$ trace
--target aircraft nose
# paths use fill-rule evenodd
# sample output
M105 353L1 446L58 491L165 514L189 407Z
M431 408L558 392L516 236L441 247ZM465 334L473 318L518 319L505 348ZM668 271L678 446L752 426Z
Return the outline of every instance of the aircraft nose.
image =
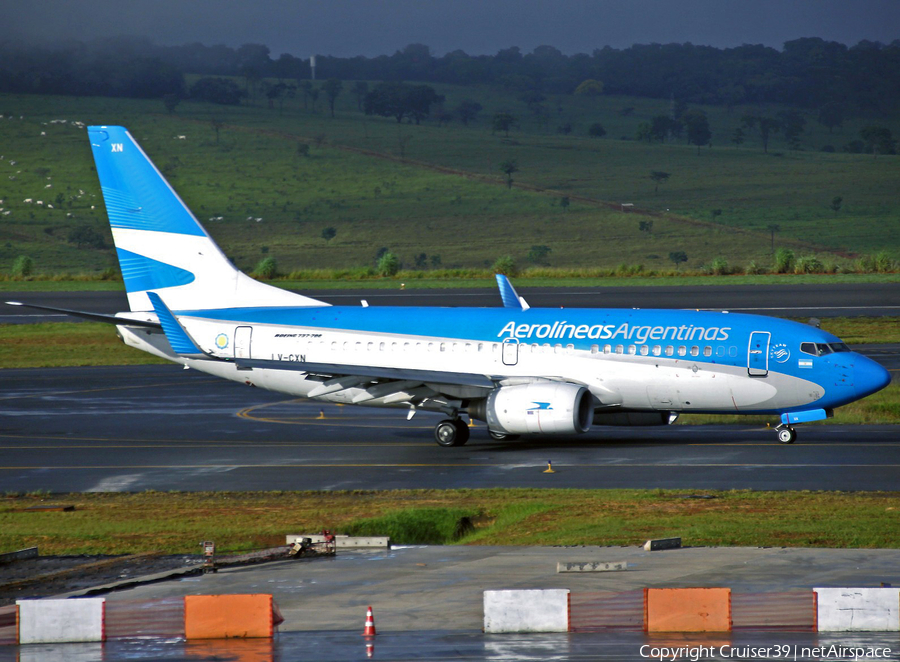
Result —
M854 369L855 385L860 397L866 396L876 392L886 387L891 381L891 376L890 372L878 363L873 360L863 356L859 356L855 363Z

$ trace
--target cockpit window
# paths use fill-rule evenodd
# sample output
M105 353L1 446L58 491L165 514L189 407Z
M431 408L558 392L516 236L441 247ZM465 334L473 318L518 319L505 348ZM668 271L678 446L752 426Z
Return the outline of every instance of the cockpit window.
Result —
M831 343L833 344L804 342L800 346L801 352L815 356L821 356L829 354L836 351L850 351L844 343ZM838 349L838 347L842 347L844 349Z

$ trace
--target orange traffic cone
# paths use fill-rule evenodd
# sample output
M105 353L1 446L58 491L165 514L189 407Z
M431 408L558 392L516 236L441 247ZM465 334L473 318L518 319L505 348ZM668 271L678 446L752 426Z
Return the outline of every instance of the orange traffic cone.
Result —
M367 611L366 620L363 636L367 637L371 637L376 636L376 631L374 621L373 611L371 606L369 606Z

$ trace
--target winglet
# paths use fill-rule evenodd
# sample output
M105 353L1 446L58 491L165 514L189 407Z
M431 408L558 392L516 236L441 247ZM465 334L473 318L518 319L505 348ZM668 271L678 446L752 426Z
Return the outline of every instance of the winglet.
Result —
M146 292L153 306L166 337L174 352L180 356L195 357L206 357L203 351L196 345L176 318L164 303L156 292Z
M525 298L519 296L506 276L502 274L496 274L496 278L500 291L504 306L507 308L513 308L527 311L530 307L524 299Z

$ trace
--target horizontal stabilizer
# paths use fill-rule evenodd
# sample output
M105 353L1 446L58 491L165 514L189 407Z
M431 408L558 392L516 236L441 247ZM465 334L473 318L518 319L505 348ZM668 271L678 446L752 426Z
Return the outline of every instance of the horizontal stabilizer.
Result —
M173 351L180 356L196 358L206 356L191 338L156 292L147 292L148 296L160 321L162 328Z
M21 306L36 309L66 314L92 321L118 325L137 326L160 329L162 324L149 320L133 319L112 315L67 309L48 306L25 303L21 302L7 301L6 305Z

